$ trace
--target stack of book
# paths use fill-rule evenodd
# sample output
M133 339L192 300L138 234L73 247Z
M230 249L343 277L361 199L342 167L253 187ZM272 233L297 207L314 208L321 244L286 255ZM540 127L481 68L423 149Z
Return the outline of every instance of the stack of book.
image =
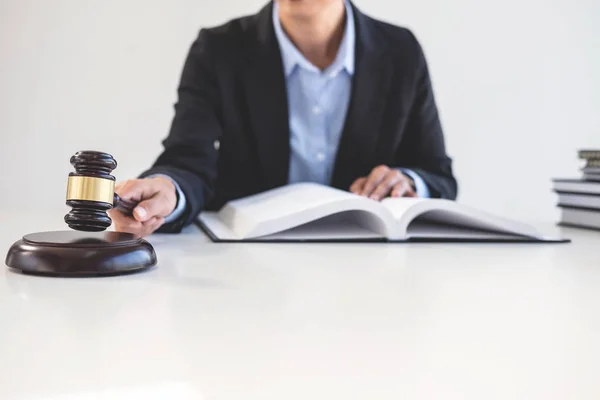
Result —
M558 196L558 206L561 211L560 225L584 228L600 229L600 150L586 150L578 151L579 158L583 163L580 177L573 179L553 179L553 188Z

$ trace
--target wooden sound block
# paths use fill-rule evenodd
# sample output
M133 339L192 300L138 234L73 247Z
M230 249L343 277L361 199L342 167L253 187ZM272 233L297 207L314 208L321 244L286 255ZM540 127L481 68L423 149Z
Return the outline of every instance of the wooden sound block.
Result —
M53 231L28 234L11 246L7 255L6 264L9 268L29 274L71 277L106 276L126 274L145 270L155 265L157 261L153 247L145 240L132 234L108 231L103 232Z

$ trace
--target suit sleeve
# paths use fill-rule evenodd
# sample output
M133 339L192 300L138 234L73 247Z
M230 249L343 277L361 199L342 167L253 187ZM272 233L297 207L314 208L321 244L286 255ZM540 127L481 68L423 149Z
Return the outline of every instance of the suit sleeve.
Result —
M458 186L452 170L452 160L446 153L445 140L436 103L428 66L422 48L412 33L410 34L416 60L414 86L412 104L410 108L404 137L399 147L396 158L402 167L408 168L421 177L427 186L431 198L439 198L456 199Z
M184 227L192 223L212 197L217 173L218 149L216 145L222 135L222 127L218 116L220 111L219 91L217 87L216 70L214 66L215 55L208 34L203 29L191 46L184 65L178 88L178 97L175 107L175 113L168 136L162 143L164 148L150 169L142 173L139 177L145 177L156 174L164 174L176 181L185 199L185 208L179 212L176 219L165 224L156 232L169 233L178 233Z

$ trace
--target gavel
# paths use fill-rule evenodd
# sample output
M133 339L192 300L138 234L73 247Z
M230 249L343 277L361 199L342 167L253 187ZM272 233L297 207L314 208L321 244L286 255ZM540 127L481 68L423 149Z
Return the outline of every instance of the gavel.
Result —
M154 249L151 244L133 233L105 231L113 223L106 211L115 208L126 214L131 214L137 204L120 198L115 192L115 177L110 174L117 166L116 160L109 154L96 151L81 151L74 154L69 160L76 170L68 175L66 203L72 210L64 216L64 220L71 229L63 231L45 231L26 234L9 248L5 263L10 269L24 273L51 276L76 277L87 276L111 276L131 273L144 270L156 265L157 259Z
M127 215L131 215L137 204L120 198L115 192L115 177L110 174L117 167L117 163L111 154L95 151L79 151L72 156L70 160L71 165L75 168L75 172L71 172L68 177L66 199L66 204L73 209L65 215L64 220L70 228L78 231L95 232L104 231L113 223L107 212L114 207Z

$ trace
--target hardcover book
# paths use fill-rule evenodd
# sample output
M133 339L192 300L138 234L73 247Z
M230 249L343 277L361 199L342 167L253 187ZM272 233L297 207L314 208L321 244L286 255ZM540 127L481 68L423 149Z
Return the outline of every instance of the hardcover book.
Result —
M578 154L580 159L591 160L600 160L600 149L582 149L578 151Z
M326 186L310 183L299 183L285 186L229 202L219 212L202 212L198 219L199 225L214 242L229 242L244 241L257 242L280 241L288 242L305 241L327 242L332 241L377 241L394 242L417 241L525 241L533 242L550 241L569 241L558 238L548 238L533 227L523 223L498 216L445 199L401 198L388 198L378 201Z

